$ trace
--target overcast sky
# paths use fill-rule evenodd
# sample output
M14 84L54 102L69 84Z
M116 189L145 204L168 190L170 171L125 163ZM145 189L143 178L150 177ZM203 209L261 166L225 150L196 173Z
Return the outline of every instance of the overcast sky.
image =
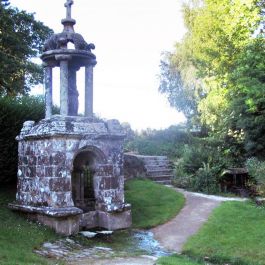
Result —
M181 39L184 33L183 23L181 13L181 0L75 0L72 9L72 16L77 21L75 31L82 34L87 42L96 44L95 54L98 62L94 70L94 112L104 118L115 118L123 122L129 122L133 129L141 130L147 128L164 128L184 120L183 116L169 106L166 99L158 92L159 80L158 82L159 66L162 52L172 50L175 42ZM62 31L61 19L65 17L65 11L64 4L67 0L10 0L12 5L30 12L34 12L37 19L42 21L57 33ZM80 111L83 111L83 95L84 77L82 71L79 75L78 88L80 95ZM58 103L59 93L58 73L55 73L55 87L54 100ZM42 94L43 88L39 87L33 91Z

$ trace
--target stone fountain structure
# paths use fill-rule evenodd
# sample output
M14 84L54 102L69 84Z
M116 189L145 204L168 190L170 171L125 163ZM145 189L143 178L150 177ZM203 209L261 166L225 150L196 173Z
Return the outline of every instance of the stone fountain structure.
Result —
M18 179L16 201L8 206L12 209L22 212L28 217L55 229L58 233L69 235L76 233L80 230L98 227L111 230L131 227L131 214L130 205L124 202L123 149L125 134L118 120L100 121L93 117L93 69L96 64L96 58L92 51L95 46L86 42L82 36L74 31L74 26L76 22L71 15L72 0L68 0L65 4L66 10L66 18L61 21L64 27L62 33L52 35L45 44L41 58L45 68L45 82L46 118L37 123L30 121L25 122L19 136L17 136L19 161L18 166ZM76 80L76 73L81 67L85 67L85 117L78 116L78 94ZM53 115L52 108L53 79L52 74L55 67L60 67L60 115ZM74 44L74 49L69 49L69 43Z

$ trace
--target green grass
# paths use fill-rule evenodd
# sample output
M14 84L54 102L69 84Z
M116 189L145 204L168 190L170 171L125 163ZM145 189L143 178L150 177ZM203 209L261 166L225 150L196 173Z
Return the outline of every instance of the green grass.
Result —
M222 264L253 265L265 265L265 208L258 208L250 202L225 202L215 210L209 220L196 235L191 238L184 246L184 253L189 256L202 258L208 256L213 264Z
M50 241L58 238L53 231L43 226L36 224L28 222L25 218L19 216L18 213L14 213L7 208L8 202L14 201L15 190L9 188L5 188L1 187L0 190L0 264L7 265L36 265L57 264L59 263L51 260L45 259L33 253L34 249L39 247L44 241Z
M205 263L202 263L194 261L191 259L190 258L176 255L171 255L173 256L159 258L157 262L155 263L158 265L201 265Z
M43 242L55 240L59 238L51 229L35 223L30 222L16 212L13 212L7 208L7 204L15 199L15 189L0 187L0 264L7 265L34 265L61 264L57 261L46 259L34 254L33 250L40 247ZM137 179L126 183L126 200L132 204L133 223L135 228L148 228L165 222L174 217L184 204L184 198L182 194L178 193L171 189L154 183L150 181ZM120 240L126 243L126 238Z
M125 189L125 193L126 201L132 204L132 210L133 228L150 228L160 224L164 223L169 220L176 216L183 206L185 200L183 195L167 187L160 185L148 180L140 179L133 179L126 182Z

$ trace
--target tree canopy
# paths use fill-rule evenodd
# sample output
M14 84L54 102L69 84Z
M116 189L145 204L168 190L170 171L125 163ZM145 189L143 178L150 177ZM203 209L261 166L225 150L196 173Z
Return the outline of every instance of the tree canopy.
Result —
M265 1L257 0L188 0L183 6L184 19L187 31L182 41L176 44L174 52L166 54L161 64L161 74L160 91L167 94L170 103L178 109L183 111L187 118L191 120L207 126L210 132L227 137L231 137L244 142L246 153L254 155L265 154L265 121L263 113L265 108L265 52L264 32L263 34ZM192 106L192 110L187 110L187 106Z
M20 11L16 8L14 8L9 5L9 1L5 0L0 0L0 95L19 95L26 94L32 86L42 82L43 78L43 74L42 67L31 60L40 54L45 40L53 31L50 29L41 22L35 20L34 14L29 14L24 11Z

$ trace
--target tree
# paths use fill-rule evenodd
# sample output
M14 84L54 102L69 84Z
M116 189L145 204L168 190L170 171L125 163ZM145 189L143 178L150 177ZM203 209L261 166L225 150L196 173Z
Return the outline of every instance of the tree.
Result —
M42 82L43 78L43 74L42 67L31 60L40 54L45 40L52 32L52 30L45 26L42 22L36 21L33 14L29 14L24 11L19 11L17 8L9 7L9 1L5 0L0 0L0 95L20 95L25 94L29 91L31 86Z
M188 62L184 65L181 64L185 56L181 53L171 54L173 53L166 53L161 61L160 66L160 82L159 91L164 94L166 94L169 102L171 106L176 108L179 111L183 113L189 122L198 115L197 109L197 105L200 99L203 94L201 84L199 80L195 78L195 69L192 64L188 64Z
M10 5L9 0L0 0L0 4L1 4L5 7L9 6Z
M221 0L216 1L210 0L201 1L191 0L185 3L183 7L184 19L187 31L182 41L176 44L174 53L169 55L161 65L161 74L160 91L167 94L171 105L187 114L187 106L192 106L192 111L188 108L189 114L196 114L198 110L201 114L202 122L213 126L224 117L216 115L216 110L224 110L227 105L225 97L227 85L227 75L233 69L235 61L238 55L247 44L255 31L262 21L262 1L250 0L239 1Z
M228 110L228 126L236 131L242 130L244 133L244 142L246 151L248 156L252 156L252 155L264 158L265 152L265 83L265 41L262 35L259 35L259 37L255 38L246 46L236 62L234 70L229 76L231 86L229 90L228 97L230 104Z
M182 108L185 114L186 109L181 106L182 102L187 99L182 95L192 95L191 99L196 110L192 113L198 113L201 124L208 126L214 136L224 140L228 148L238 154L243 142L247 155L265 155L264 137L265 133L263 116L265 108L264 94L265 90L264 77L265 58L264 53L264 33L258 34L264 23L265 0L190 0L185 2L183 9L184 18L187 31L182 41L175 46L175 50L168 58L168 63L163 65L161 69L161 80L167 80L166 86L161 82L160 91L167 94L170 101L177 101L176 106L178 110ZM190 73L191 78L187 82L186 73ZM195 84L191 90L190 83Z

